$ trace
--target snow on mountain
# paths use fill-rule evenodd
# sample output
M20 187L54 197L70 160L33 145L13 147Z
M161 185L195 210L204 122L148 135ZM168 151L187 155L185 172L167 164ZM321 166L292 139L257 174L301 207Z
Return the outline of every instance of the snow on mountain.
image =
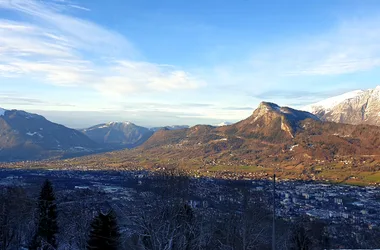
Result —
M312 112L318 109L322 109L329 110L333 109L334 107L348 99L354 98L360 95L365 91L361 90L356 90L354 91L348 92L341 95L336 96L328 98L319 102L309 105L306 106L302 109L309 112Z
M62 125L54 123L37 114L30 113L20 110L5 110L1 109L0 124L0 129L1 133L0 138L0 148L2 148L0 155L0 161L21 160L33 160L59 156L76 152L71 149L74 147L82 147L87 148L90 150L96 150L99 146L87 137L76 130L68 128Z
M134 124L128 121L121 122L113 121L115 122L110 122L106 124L110 126L115 125L129 125Z
M223 122L222 122L218 124L215 125L218 127L223 126L227 126L232 124L234 123L230 122L225 121Z
M4 116L4 115L7 110L0 108L0 116Z
M352 91L335 97L332 97L314 104L309 105L303 108L319 117L322 120L342 123L355 124L367 124L380 126L380 86L373 89Z
M135 147L141 144L147 140L153 133L153 132L148 129L144 127L138 126L131 122L127 121L125 122L110 122L96 125L86 129L83 129L82 132L94 141L100 144L105 146L118 147Z
M117 122L113 121L115 122L110 122L91 127L92 128L85 129L85 131L88 130L94 129L107 128L117 126L121 126L134 125L136 125L128 121L126 122Z

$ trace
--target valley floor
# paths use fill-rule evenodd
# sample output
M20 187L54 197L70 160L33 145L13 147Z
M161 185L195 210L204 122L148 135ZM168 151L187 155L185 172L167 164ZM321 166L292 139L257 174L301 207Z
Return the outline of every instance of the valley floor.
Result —
M375 242L375 238L369 241L368 236L380 233L380 188L344 185L322 184L314 182L294 181L278 181L276 189L276 199L277 217L287 221L294 221L302 217L323 221L328 227L330 240L335 247L342 246L348 247L359 246L364 242L368 246L380 246L380 242ZM145 206L147 197L155 197L159 191L154 185L162 185L162 180L157 184L155 177L145 171L77 171L0 169L0 187L19 186L23 187L31 193L36 195L43 180L49 178L54 184L59 202L57 206L63 210L70 208L90 207L94 210L111 207L123 218L122 225L128 227L128 218L138 213L141 208ZM213 211L229 211L240 206L241 202L240 198L242 193L247 192L254 196L258 195L268 208L272 206L272 182L264 180L251 181L246 180L236 181L207 178L192 178L187 188L186 199L193 209L204 214L213 213Z

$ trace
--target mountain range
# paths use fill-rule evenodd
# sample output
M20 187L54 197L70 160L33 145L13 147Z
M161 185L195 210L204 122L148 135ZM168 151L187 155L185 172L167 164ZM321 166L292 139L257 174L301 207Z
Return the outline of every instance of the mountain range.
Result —
M49 121L42 116L18 110L7 110L1 109L0 116L0 160L5 161L23 160L30 159L40 159L53 156L60 155L64 152L69 153L90 152L94 150L99 146L96 143L78 131Z
M380 86L375 87L377 88L365 90L356 90L323 100L317 103L306 106L303 109L314 114L324 121L328 121L358 125L356 124L366 124L380 126Z
M126 148L135 150L116 152L131 157L142 152L150 159L191 160L198 159L198 163L213 159L228 164L270 165L274 162L292 164L316 164L320 162L332 162L349 158L368 157L377 158L380 145L380 127L370 125L380 125L377 118L380 111L380 87L371 90L351 92L319 102L304 108L305 111L284 107L268 102L262 102L250 117L233 124L222 123L217 126L206 125L186 126L173 126L150 128L141 127L129 122L112 122L100 124L79 131L51 122L39 115L17 110L6 110L0 109L0 161L8 161L38 159L57 157L78 153L85 154Z
M88 154L126 148L133 148L139 146L151 137L156 131L163 130L174 130L188 128L188 126L181 126L177 125L164 127L148 128L138 126L130 122L112 122L96 125L85 129L79 130L71 129L59 124L53 123L40 115L18 110L8 110L0 108L0 161L11 161L34 160L68 157Z
M146 128L146 127L139 126L131 122L110 122L97 125L82 130L80 131L103 147L116 149L121 148L133 148L138 146L142 144L152 136L156 132L160 130L176 130L188 128L190 126L182 125L176 125L161 127Z
M262 102L256 110L246 119L229 126L216 127L204 125L195 126L185 130L169 131L158 131L141 146L144 151L149 150L153 153L159 151L158 155L164 158L165 152L170 155L171 160L176 155L181 159L188 159L194 157L206 158L210 157L226 161L233 159L242 162L247 159L251 164L258 165L273 164L273 156L280 162L289 162L290 158L293 162L328 161L341 157L349 157L355 155L377 155L380 144L380 127L363 125L358 126L321 121L318 117L310 113L276 105L272 103Z
M281 107L273 103L262 102L250 117L231 125L221 126L199 125L184 129L176 130L160 130L155 133L142 145L132 150L117 151L109 155L101 155L82 159L79 164L84 165L90 164L94 168L94 162L106 162L109 156L112 163L109 167L123 167L130 166L152 168L159 168L173 165L191 170L199 174L224 173L230 176L232 172L236 169L250 177L263 177L273 173L273 166L278 169L278 176L285 179L308 179L342 181L354 183L369 183L378 177L374 176L380 168L380 127L365 124L355 125L323 121L318 116L305 111L296 110L288 107Z

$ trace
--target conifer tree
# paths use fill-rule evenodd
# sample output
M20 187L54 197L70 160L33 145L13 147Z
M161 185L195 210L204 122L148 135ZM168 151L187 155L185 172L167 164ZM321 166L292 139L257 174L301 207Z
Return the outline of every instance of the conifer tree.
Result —
M91 229L88 241L87 248L89 250L117 250L119 246L120 235L116 217L114 212L112 210L106 214L99 212L97 216L93 220L91 224Z
M57 218L57 207L55 201L55 196L52 184L49 180L46 180L42 186L38 201L38 215L37 230L30 244L29 249L33 250L38 249L48 250L53 249L57 249L56 235L58 231Z

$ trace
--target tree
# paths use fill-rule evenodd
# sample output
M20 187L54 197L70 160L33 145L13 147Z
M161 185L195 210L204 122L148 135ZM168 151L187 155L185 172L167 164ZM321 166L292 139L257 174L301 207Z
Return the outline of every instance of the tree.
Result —
M46 250L51 249L57 249L56 233L58 233L57 216L57 207L55 201L55 197L52 184L49 180L45 180L41 189L38 202L38 221L37 230L30 244L29 249L33 250L36 249L42 249Z
M305 228L304 225L298 224L300 225L296 225L295 229L293 230L293 234L291 238L292 246L292 248L290 249L297 250L307 250L311 249L312 245L312 241Z
M225 214L221 214L217 215L213 237L214 245L218 245L220 249L239 249L243 250L256 249L266 249L267 242L270 242L271 232L271 218L263 203L259 201L259 194L250 191L246 183L240 183L243 185L238 187L238 192L233 196L242 198L241 203L236 204L230 203L225 204L229 212Z
M60 209L59 219L60 229L60 239L64 240L66 246L70 249L74 249L83 250L87 249L87 245L88 235L90 227L91 222L93 218L93 213L90 207L93 204L86 204L86 201L81 201L77 203L68 204L64 204L66 205Z
M181 202L170 203L156 204L153 210L143 214L137 223L141 228L141 244L137 247L136 245L134 249L138 248L148 250L162 250L160 249L174 250L178 249L185 250L195 249L194 245L196 244L197 236L195 230L197 225L195 216L193 211L188 204Z
M31 227L33 223L30 223L32 216L31 212L34 205L27 195L24 189L20 187L2 187L0 191L0 250L17 249L21 249L24 239L29 239L31 236L26 233Z
M97 216L93 220L91 224L91 229L88 241L87 248L89 250L118 250L120 243L120 235L116 217L114 212L112 210L106 214L99 212Z

